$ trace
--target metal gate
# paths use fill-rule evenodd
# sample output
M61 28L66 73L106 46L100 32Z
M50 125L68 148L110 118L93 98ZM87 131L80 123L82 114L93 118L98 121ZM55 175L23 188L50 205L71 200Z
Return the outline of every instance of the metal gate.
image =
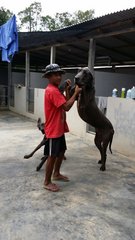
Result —
M0 109L8 108L8 86L6 85L0 85Z
M28 88L27 91L27 111L31 113L34 113L34 88Z

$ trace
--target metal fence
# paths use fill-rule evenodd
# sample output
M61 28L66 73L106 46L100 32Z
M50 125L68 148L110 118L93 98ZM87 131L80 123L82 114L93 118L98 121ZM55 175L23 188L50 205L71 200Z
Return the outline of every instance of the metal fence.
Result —
M28 112L33 113L34 113L34 88L28 88L27 91L27 108Z
M10 106L14 107L15 103L15 94L14 85L11 85L10 88Z

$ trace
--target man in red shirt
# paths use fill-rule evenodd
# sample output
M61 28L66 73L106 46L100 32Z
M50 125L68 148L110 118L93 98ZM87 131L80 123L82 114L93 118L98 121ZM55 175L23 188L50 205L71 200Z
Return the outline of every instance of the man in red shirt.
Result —
M46 77L49 81L49 83L45 91L44 103L45 121L45 133L48 140L47 145L45 149L45 154L49 156L47 160L46 167L46 171L44 184L44 188L46 189L54 192L59 191L59 186L53 183L52 184L51 178L53 173L53 180L58 181L70 181L67 177L60 174L60 169L66 148L66 143L64 133L69 132L68 126L66 122L66 116L65 111L69 111L69 110L72 106L78 94L80 93L81 89L77 86L76 85L75 91L73 95L70 99L67 100L63 94L59 91L58 86L60 85L62 78L62 74L64 74L64 71L56 64L51 64L47 66L46 65L45 72L43 76L44 77Z

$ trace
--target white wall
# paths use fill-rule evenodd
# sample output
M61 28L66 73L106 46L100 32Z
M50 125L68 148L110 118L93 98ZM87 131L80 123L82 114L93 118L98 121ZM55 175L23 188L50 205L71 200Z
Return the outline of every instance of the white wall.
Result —
M107 112L107 116L111 121L114 127L115 131L114 139L113 144L113 148L117 151L121 153L131 157L135 157L135 101L131 99L112 98L108 98Z
M23 87L19 89L15 87L14 89L15 91L14 100L15 102L14 107L11 107L10 105L10 110L20 114L31 118L37 120L39 116L40 117L41 117L44 122L44 112L43 108L44 102L44 90L42 89L34 89L34 114L30 113L27 111L26 96L26 87Z
M20 84L24 86L25 86L25 73L23 72L12 72L12 85Z

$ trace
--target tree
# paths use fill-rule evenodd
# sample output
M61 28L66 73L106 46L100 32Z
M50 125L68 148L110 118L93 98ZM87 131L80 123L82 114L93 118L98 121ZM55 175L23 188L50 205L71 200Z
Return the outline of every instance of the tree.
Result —
M13 14L14 13L10 12L11 11L2 7L0 9L0 26L7 22L9 19Z
M79 11L73 13L73 14L66 12L60 13L56 13L54 17L54 18L48 15L44 17L45 16L41 17L41 24L43 29L45 30L47 29L53 31L51 30L56 30L73 25L73 24L77 24L91 19L94 17L94 10L90 10L84 11L79 10Z
M87 21L93 18L94 16L95 11L94 10L90 10L84 11L78 10L80 11L75 12L73 16L73 20L74 24L77 24L82 22Z
M42 10L41 3L39 2L35 2L30 5L30 6L26 8L22 11L18 13L19 18L21 23L20 26L20 30L22 27L26 27L30 32L32 31L36 31L40 30L40 22L41 18L40 14Z
M55 19L48 15L44 16L42 16L41 19L41 26L43 30L48 30L52 31L56 29L57 28L56 25Z

